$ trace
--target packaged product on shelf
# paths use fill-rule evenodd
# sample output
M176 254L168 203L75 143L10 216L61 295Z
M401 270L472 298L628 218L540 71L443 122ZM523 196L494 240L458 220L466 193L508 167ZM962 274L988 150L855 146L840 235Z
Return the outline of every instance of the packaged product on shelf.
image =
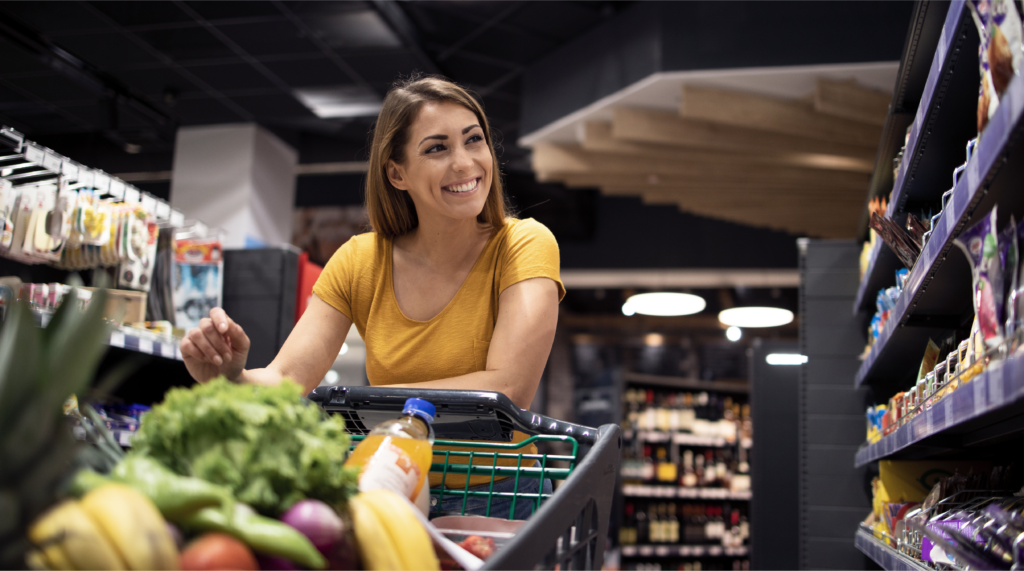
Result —
M978 318L981 333L987 347L991 348L997 346L1002 340L1002 329L999 318L1000 310L997 306L997 298L991 280L997 273L1001 275L998 252L998 237L996 230L997 207L993 207L992 211L973 226L965 231L953 241L964 253L971 267L973 282L973 298L975 311ZM999 299L1003 295L999 292Z
M119 249L121 256L121 262L118 273L118 286L125 289L131 289L149 292L154 267L157 248L157 236L159 231L155 218L140 207L131 208L125 216L124 227L121 234L122 238Z
M870 220L870 227L876 230L883 240L894 252L908 270L913 267L921 251L921 243L916 241L903 227L897 224L887 217L881 216L876 213L871 213Z
M16 213L15 208L17 193L10 182L0 178L0 250L5 250L9 248L13 239L14 229L14 217Z
M220 306L223 286L223 259L221 241L215 238L178 239L175 243L175 258L176 270L174 274L173 299L175 311L175 323L177 327L187 330L198 326L200 320L208 314L210 309Z
M917 377L918 381L923 380L928 373L934 369L939 356L939 346L931 339L929 339L919 369Z
M982 132L988 120L994 113L1012 77L1019 73L1022 56L1021 46L1022 30L1021 20L1012 0L971 0L968 4L980 37L979 54L979 68L981 76L978 111L978 133Z
M863 280L864 276L867 271L870 260L870 254L873 250L877 242L878 234L873 228L869 228L869 238L864 244L861 251L859 263L860 273L860 279ZM876 213L880 216L884 216L887 209L887 197L875 197L869 201L868 209L869 217L872 213Z

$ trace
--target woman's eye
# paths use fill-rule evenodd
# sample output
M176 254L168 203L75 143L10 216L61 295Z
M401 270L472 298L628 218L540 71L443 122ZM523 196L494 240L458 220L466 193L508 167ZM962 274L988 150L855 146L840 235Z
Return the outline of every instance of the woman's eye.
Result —
M472 135L466 142L467 145L470 144L483 141L483 139L481 135Z
M441 144L437 144L426 149L425 154L430 154L438 152L445 150L445 146Z

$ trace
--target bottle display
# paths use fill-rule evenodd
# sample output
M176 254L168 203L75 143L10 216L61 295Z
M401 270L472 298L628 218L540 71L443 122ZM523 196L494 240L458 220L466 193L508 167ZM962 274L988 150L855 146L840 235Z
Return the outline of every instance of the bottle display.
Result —
M436 410L433 404L423 399L411 398L406 401L401 418L383 422L374 427L366 437L353 451L345 466L360 466L359 491L365 491L383 488L399 493L415 501L418 496L431 465L434 436L432 424Z

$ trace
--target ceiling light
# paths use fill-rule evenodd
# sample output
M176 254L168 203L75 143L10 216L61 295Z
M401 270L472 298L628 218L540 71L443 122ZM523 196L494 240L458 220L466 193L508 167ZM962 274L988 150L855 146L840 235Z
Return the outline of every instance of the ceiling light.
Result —
M766 355L766 362L770 365L801 365L808 362L808 357L804 355L783 353L774 353Z
M794 320L793 312L785 309L770 307L739 307L724 310L719 313L719 321L726 325L748 328L765 327L774 327L789 324Z
M347 343L343 343L341 347L339 352L339 356L345 355L348 351L349 347Z
M355 86L345 86L328 88L302 88L294 90L294 95L308 108L320 118L371 116L376 115L380 110L382 102L379 96L368 89Z
M733 326L729 326L726 331L726 336L729 341L735 342L741 339L742 335L742 331L739 327Z
M622 308L623 314L628 316L638 313L645 315L660 316L677 316L694 314L703 310L706 304L704 299L695 295L682 293L656 292L633 295L627 299Z
M647 334L644 338L645 345L653 347L660 346L663 344L664 340L663 336L659 334L655 333L650 333L652 334Z
M329 370L326 374L324 378L324 382L328 385L335 385L338 381L339 377L339 373L334 370Z

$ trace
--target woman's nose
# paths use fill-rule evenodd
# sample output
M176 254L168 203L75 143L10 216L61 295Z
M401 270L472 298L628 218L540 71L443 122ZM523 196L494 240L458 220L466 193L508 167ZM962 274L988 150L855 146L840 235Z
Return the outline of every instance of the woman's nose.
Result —
M452 169L457 172L467 171L471 169L473 165L473 160L468 150L463 147L457 147L452 156Z

